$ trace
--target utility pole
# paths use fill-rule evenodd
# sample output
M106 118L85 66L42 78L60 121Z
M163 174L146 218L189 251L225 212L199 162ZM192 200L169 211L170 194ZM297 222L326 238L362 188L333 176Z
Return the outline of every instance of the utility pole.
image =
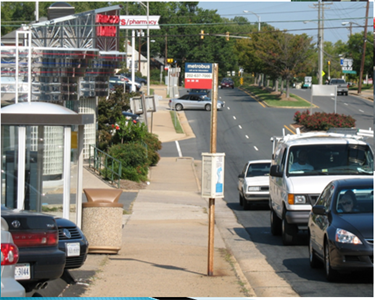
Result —
M367 21L369 9L369 0L367 0L366 10L366 14L364 32L363 47L363 51L362 55L360 72L358 88L358 94L362 93L361 92L362 86L362 81L364 68L364 64L366 51L367 33Z
M323 74L322 76L323 70L323 60L324 62L323 50L324 44L323 46L324 40L324 9L329 9L323 6L327 5L331 5L333 3L331 2L322 4L321 0L319 0L318 4L313 4L314 6L318 5L318 46L319 50L318 55L318 73L319 85L323 85Z
M319 0L318 7L318 28L319 42L319 66L318 70L319 74L319 85L322 85L322 80L323 62L323 51L322 47L323 43L322 38L323 40L322 33L322 28L321 9L321 0Z

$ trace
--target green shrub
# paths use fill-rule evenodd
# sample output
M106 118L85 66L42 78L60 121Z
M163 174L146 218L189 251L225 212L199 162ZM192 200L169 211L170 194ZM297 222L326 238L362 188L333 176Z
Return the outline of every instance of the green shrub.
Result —
M147 180L148 169L149 163L148 165L147 150L143 145L139 143L128 143L124 144L120 144L114 145L109 148L108 154L116 159L120 160L122 164L122 174L121 178L139 182Z

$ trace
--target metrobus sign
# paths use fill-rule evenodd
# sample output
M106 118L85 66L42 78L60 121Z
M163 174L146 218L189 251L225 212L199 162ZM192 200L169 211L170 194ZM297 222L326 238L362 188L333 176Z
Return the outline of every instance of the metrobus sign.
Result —
M185 88L196 89L211 89L212 87L213 68L211 63L185 63Z

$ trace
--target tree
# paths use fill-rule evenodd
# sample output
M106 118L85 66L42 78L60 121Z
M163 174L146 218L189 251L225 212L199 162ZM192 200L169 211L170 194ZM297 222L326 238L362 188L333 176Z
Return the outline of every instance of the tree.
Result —
M364 32L360 33L356 33L351 35L347 44L347 48L345 53L345 57L349 58L353 58L353 68L359 76L360 72L361 64L363 50L364 36ZM373 32L368 32L367 35L366 48L363 74L373 74L373 57L374 53L373 51L374 39Z
M267 32L260 36L256 44L256 49L255 53L263 62L266 73L270 74L271 73L282 78L284 80L286 80L286 97L289 98L289 81L293 79L297 73L303 71L310 60L313 50L311 42L313 39L305 34L299 35L294 35L283 32L277 30L273 32Z
M1 34L4 35L14 30L18 29L21 24L26 24L31 22L35 20L35 14L34 16L35 6L35 2L19 2L13 1L11 2L1 2Z

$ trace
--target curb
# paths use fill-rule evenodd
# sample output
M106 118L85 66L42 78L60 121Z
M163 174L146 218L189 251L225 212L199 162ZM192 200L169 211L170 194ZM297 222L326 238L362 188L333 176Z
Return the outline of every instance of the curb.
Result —
M250 297L277 297L281 294L287 297L298 297L290 285L278 275L276 271L268 264L264 255L259 252L246 230L238 221L233 211L228 208L223 198L217 198L215 206L215 226L225 244L225 249L229 252L233 269L240 283L243 287L243 292ZM192 167L198 184L200 181L193 159L189 157L192 161ZM252 266L254 257L257 261L256 266ZM239 230L242 232L241 237L235 232ZM263 278L266 282L261 282Z

